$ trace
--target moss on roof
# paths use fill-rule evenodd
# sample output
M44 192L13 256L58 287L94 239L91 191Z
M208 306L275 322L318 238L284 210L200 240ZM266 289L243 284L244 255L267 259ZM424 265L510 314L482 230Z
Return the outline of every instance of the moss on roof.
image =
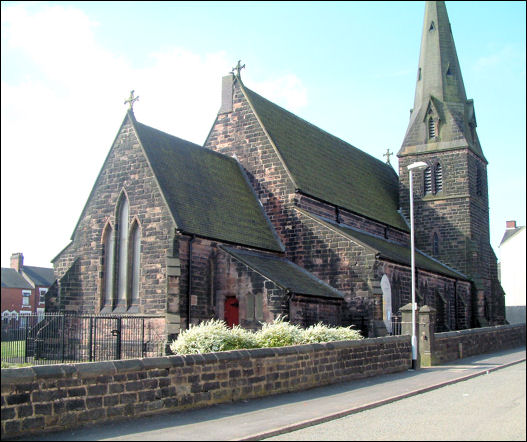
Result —
M399 207L399 184L398 177L392 167L298 117L243 86L243 88L250 102L287 166L300 191L307 194L407 232L408 228L397 211Z
M394 262L410 266L411 264L411 250L409 245L404 245L397 243L349 228L342 226L334 226L338 229L351 237L356 239L372 248L378 252L378 256ZM417 249L415 249L415 262L416 268L445 275L457 279L467 279L467 277L451 268L427 256Z
M312 217L342 233L349 238L358 242L376 251L378 257L407 266L411 266L411 246L393 242L389 240L342 225L324 220L313 214L308 215ZM415 258L416 268L444 275L453 278L458 279L469 280L465 275L426 255L416 249Z
M134 121L136 132L143 147L169 207L180 230L202 236L243 245L275 251L281 251L281 247L270 223L236 160Z
M221 248L238 260L290 292L298 294L315 296L327 298L333 298L342 299L343 295L337 290L323 282L301 267L286 259L278 256L265 254L252 251L235 249L230 247L221 246Z

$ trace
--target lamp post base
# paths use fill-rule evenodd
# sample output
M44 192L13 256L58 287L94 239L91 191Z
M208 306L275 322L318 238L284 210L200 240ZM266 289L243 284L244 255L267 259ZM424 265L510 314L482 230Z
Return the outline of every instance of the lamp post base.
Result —
M417 360L413 359L412 358L412 363L411 368L412 370L416 370L417 368Z

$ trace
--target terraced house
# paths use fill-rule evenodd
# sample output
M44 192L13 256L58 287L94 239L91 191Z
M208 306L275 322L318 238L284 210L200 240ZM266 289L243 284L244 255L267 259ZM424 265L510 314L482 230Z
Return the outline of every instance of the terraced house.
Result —
M170 338L192 324L215 317L252 329L281 315L306 326L320 321L331 324L355 325L370 336L391 333L392 318L411 298L408 164L423 160L429 168L415 175L416 256L418 303L436 308L438 331L504 323L503 291L497 279L496 259L490 245L486 161L477 135L474 102L467 99L444 1L426 3L426 7L414 105L407 133L398 154L400 172L266 99L243 84L239 67L222 79L221 107L203 147L196 145L136 121L132 108L128 110L77 224L70 243L53 261L57 280L47 296L47 309L96 313L162 315L162 332Z

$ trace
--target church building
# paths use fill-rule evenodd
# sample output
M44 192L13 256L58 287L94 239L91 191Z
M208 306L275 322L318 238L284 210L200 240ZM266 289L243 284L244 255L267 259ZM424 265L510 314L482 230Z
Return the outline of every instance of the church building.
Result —
M56 281L46 297L46 310L103 314L157 316L160 330L169 340L191 325L215 317L253 330L281 315L304 327L321 321L333 325L354 325L369 337L391 333L400 308L411 301L411 274L408 165L418 161L427 163L427 169L414 174L414 187L417 303L436 308L436 330L443 331L504 323L504 295L497 277L497 262L489 242L489 216L486 162L477 134L473 100L467 99L444 1L428 1L426 7L414 104L408 128L399 153L399 175L390 164L379 160L284 109L247 87L241 79L240 65L222 79L221 106L203 147L137 122L131 103L72 235L71 242L53 259Z

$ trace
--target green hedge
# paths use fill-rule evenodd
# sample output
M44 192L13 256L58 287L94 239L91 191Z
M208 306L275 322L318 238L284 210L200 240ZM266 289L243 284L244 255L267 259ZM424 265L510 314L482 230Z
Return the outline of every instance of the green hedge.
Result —
M212 320L197 325L193 325L187 330L182 332L175 341L170 344L171 351L175 354L188 354L205 353L241 349L245 349L294 345L345 340L353 340L362 339L360 333L350 327L330 327L320 323L304 329L297 325L291 324L278 317L273 323L264 323L261 330L254 332L236 326L229 328L224 321Z

